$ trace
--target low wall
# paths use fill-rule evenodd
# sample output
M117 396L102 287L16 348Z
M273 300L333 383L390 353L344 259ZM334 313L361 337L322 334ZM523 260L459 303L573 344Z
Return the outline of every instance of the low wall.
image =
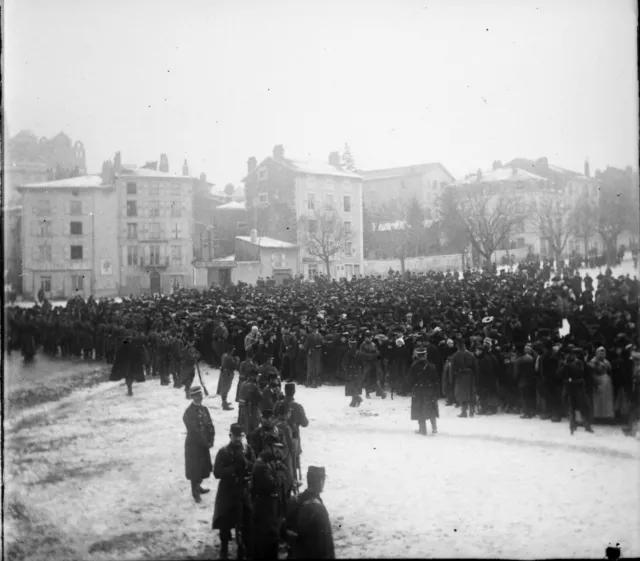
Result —
M462 270L462 254L453 254L451 255L428 256L409 258L405 259L405 270L418 272L456 270ZM364 260L364 275L387 275L390 268L398 272L402 270L400 260L398 259L392 259L388 260Z

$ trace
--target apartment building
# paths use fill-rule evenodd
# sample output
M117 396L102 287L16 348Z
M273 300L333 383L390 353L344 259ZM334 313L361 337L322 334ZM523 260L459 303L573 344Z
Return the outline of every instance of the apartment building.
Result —
M21 244L23 269L22 282L23 294L35 296L41 288L48 298L67 298L77 294L87 297L93 293L96 297L117 293L118 283L117 269L118 257L115 187L113 183L105 183L100 175L87 175L62 180L33 183L19 186L18 190L22 196Z
M147 164L141 168L125 167L120 163L120 154L116 153L112 170L117 200L117 232L120 294L127 295L170 293L175 287L186 288L193 286L194 275L193 264L193 248L194 220L193 201L199 179L195 177L170 173L166 155L161 155L159 168L155 162Z
M298 269L307 278L327 271L322 259L312 253L308 235L322 218L323 212L331 210L340 222L340 227L334 231L341 248L330 257L330 273L332 278L348 278L362 274L364 270L363 229L363 177L340 167L340 155L336 152L330 153L328 163L285 158L284 147L280 145L274 147L272 156L266 158L258 165L255 157L248 160L248 175L244 178L246 203L249 220L258 236L266 236L300 246L300 261Z

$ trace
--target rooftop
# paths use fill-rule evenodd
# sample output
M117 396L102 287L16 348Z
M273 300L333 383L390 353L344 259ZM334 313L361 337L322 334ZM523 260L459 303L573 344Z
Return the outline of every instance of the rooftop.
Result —
M445 171L451 178L452 181L454 178L450 172L439 162L408 166L371 170L361 170L359 172L365 180L388 179L399 177L403 177L409 175L422 173L439 168Z
M312 175L322 175L358 179L362 179L362 176L356 173L333 166L327 163L292 159L285 158L284 164L291 169L300 173Z
M246 206L244 202L232 201L218 206L216 210L246 210Z
M236 239L249 243L256 245L262 248L285 249L291 249L299 247L294 244L287 242L267 237L262 236L258 236L256 243L252 241L250 236L237 236Z
M165 172L148 168L136 167L123 167L121 171L118 175L123 176L152 177L159 178L176 179L193 180L198 178L189 175L185 176L181 174L169 172Z
M103 187L107 188L113 186L108 184L104 184L101 176L96 174L97 175L87 175L57 180L26 184L18 187L18 189L34 189L39 188L43 189L66 188L72 188L76 189L83 188L96 188Z
M459 185L463 185L487 183L509 183L532 182L548 182L546 178L529 172L519 168L504 167L493 170L482 171L479 178L477 173L471 175L463 180L456 183Z

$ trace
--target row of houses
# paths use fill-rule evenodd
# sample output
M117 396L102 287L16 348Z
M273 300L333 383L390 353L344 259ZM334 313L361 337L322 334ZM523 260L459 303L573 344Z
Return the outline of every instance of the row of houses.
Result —
M20 204L11 207L10 249L10 267L19 267L18 281L24 293L34 295L41 289L51 297L67 297L74 294L115 295L167 293L176 287L202 287L241 281L254 283L260 278L272 278L279 282L301 275L307 279L323 272L337 279L348 279L365 273L364 210L392 202L398 206L417 200L429 221L438 219L438 201L448 186L455 186L460 193L472 192L485 187L507 191L522 203L522 215L526 214L527 203L555 189L571 205L587 198L597 203L601 180L590 175L587 163L583 174L550 165L545 157L535 160L516 159L504 165L495 161L491 169L472 174L459 181L440 163L364 171L344 169L337 152L332 152L324 163L286 157L283 145L277 145L271 155L259 161L253 156L247 161L243 200L212 191L213 186L204 175L192 176L185 160L181 173L170 173L167 156L141 166L123 164L119 152L112 161L105 162L101 173L19 184ZM504 249L522 249L545 254L549 242L523 218L521 229L515 231ZM84 158L84 148L76 145L74 149Z

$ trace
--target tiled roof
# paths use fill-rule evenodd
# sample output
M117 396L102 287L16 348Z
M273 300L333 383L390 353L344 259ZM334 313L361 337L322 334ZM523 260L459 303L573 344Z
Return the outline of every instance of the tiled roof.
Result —
M235 238L244 241L263 248L284 249L288 249L297 248L298 246L294 244L287 242L263 236L258 236L257 242L252 242L251 237L249 236L238 236Z
M63 188L84 188L113 187L113 185L103 183L102 177L99 175L85 175L76 177L58 180L26 184L18 187L20 189L31 189L40 188L44 189Z

